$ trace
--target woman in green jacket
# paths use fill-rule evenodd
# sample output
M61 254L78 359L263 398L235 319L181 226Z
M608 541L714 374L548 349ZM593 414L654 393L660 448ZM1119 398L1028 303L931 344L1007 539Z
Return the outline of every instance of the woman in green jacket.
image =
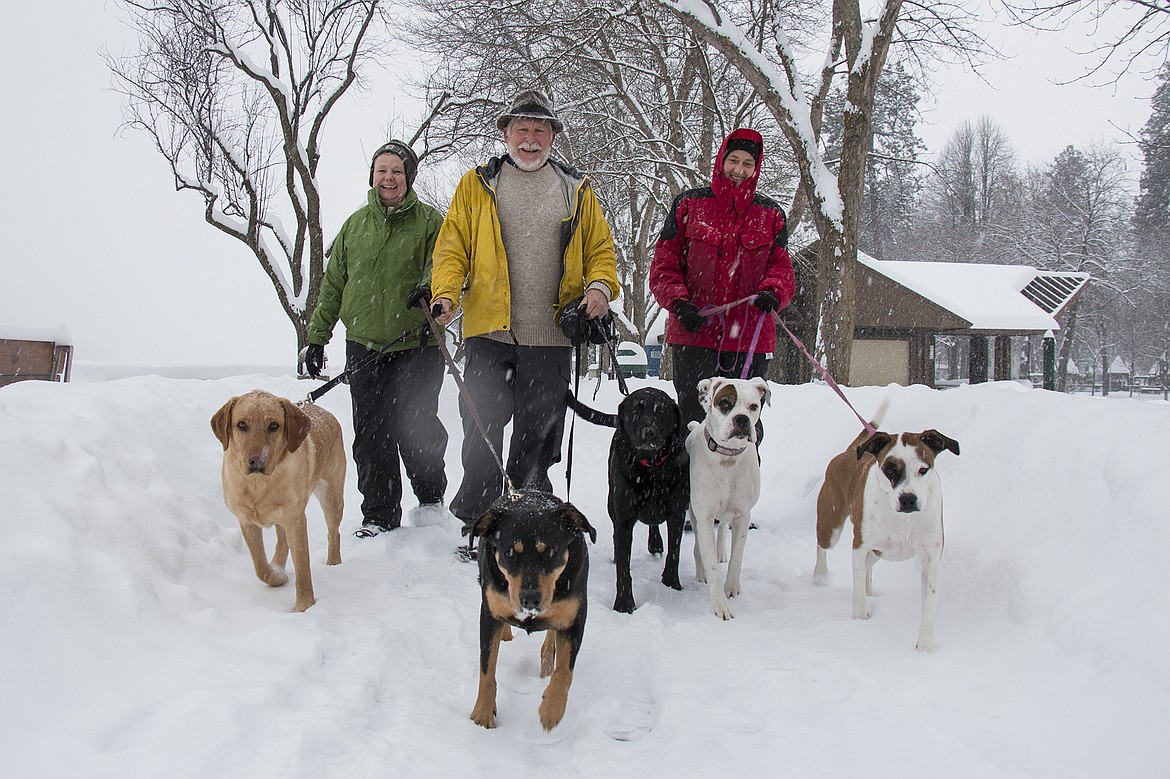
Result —
M324 348L339 317L346 329L346 357L353 408L354 439L352 449L362 496L363 524L354 534L366 538L401 526L401 461L419 503L417 524L432 522L446 515L443 502L446 485L444 458L448 437L436 410L444 373L442 357L425 324L424 311L416 303L430 300L431 257L442 218L436 209L418 199L412 187L417 169L417 157L407 144L394 139L377 150L372 159L367 204L348 218L335 240L308 333L309 343L305 363L309 376L319 377L324 361Z

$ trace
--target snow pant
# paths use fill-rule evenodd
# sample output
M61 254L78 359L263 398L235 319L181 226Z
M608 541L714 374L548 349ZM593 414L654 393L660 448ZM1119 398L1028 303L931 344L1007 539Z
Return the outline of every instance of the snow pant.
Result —
M487 442L503 457L502 441L505 427L510 421L513 427L506 462L506 472L513 487L552 492L548 471L552 464L559 461L564 427L572 347L517 346L483 337L471 337L465 341L465 384L484 428L482 433L464 398L459 399L464 437L462 447L463 481L450 507L453 514L466 523L479 518L504 491L503 475Z
M705 413L700 403L697 385L700 380L713 377L740 378L747 356L746 352L721 351L704 347L687 345L672 345L673 379L682 419L682 430L685 437L689 421L703 421ZM748 378L766 377L768 358L766 353L756 353L752 357ZM763 422L757 422L757 444L763 440Z
M373 522L388 528L401 526L402 464L420 504L441 503L447 486L444 459L448 435L438 416L438 396L444 377L444 363L437 347L389 352L366 362L375 352L355 342L346 341L347 366L354 366L348 377L352 400L354 435L352 450L357 472L364 522Z

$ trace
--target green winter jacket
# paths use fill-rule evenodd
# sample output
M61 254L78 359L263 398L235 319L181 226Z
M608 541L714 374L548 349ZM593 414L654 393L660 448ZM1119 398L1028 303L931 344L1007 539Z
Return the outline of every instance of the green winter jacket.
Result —
M402 204L388 216L374 189L369 189L367 204L349 217L341 228L333 245L316 306L308 328L308 342L323 345L329 342L338 318L345 326L347 339L379 351L412 329L422 328L387 350L398 351L417 347L422 332L427 331L423 310L418 306L408 310L405 301L412 289L431 284L432 253L443 218L435 208L419 200L413 189L408 192ZM435 345L433 337L428 333L428 344Z

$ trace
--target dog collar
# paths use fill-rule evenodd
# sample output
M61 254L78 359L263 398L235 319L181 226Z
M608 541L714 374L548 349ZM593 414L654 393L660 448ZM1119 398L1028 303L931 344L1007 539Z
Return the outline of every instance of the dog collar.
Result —
M720 445L710 435L708 431L704 428L704 436L708 449L712 452L727 456L736 456L742 453L746 450L746 446L736 449Z
M669 451L668 453L664 455L656 462L652 462L647 458L638 459L638 463L647 467L660 467L666 462L670 455Z

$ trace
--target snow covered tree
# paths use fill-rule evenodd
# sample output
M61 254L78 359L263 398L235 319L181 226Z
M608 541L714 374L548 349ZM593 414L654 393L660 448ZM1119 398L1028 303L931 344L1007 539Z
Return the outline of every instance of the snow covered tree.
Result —
M1004 256L1004 244L1009 242L1022 205L1024 190L1010 140L1002 128L989 117L985 116L973 122L963 122L951 135L936 157L924 188L923 206L909 256L915 259L962 262L1001 262L1012 259Z
M298 351L307 344L307 326L318 296L326 258L317 175L323 127L331 110L357 80L361 65L376 53L370 29L380 13L380 0L123 0L131 23L142 37L137 55L106 58L118 89L128 98L127 125L150 134L173 174L176 188L200 194L206 223L245 244L271 280L284 311L296 330Z
M419 91L429 101L442 94L451 95L427 133L449 139L470 165L499 152L499 134L494 121L518 89L536 87L551 97L567 129L557 138L557 154L591 176L615 236L624 317L635 327L630 335L641 341L660 311L648 290L647 275L658 233L674 197L683 190L709 183L713 158L724 135L738 125L759 127L768 143L768 159L760 189L777 195L784 186L790 190L796 171L785 161L787 149L753 92L734 69L670 15L654 5L617 5L569 0L501 5L493 0L416 0L417 15L411 24L410 38L431 57L431 68Z
M918 52L944 50L951 55L969 53L980 43L969 31L970 12L958 3L908 4L904 14L902 0L882 0L872 15L864 15L857 0L834 0L824 25L809 25L821 7L780 2L656 0L676 13L686 26L730 61L760 97L787 141L800 171L799 190L821 241L817 283L818 312L816 348L824 354L829 371L844 381L849 376L856 306L856 260L863 213L862 199L876 93L888 52L895 41ZM841 153L835 173L829 169L819 140L826 95L837 77L844 79Z
M1031 173L1027 222L1013 246L1005 247L1025 262L1041 269L1089 272L1094 277L1091 287L1069 308L1060 335L1057 386L1064 390L1068 360L1073 354L1078 336L1093 340L1097 356L1114 352L1117 345L1116 311L1125 304L1138 283L1133 270L1126 226L1131 205L1124 162L1115 149L1096 144L1083 152L1071 146L1062 151L1051 164Z
M1134 218L1134 227L1141 233L1148 233L1152 239L1170 231L1170 64L1166 64L1159 74L1155 91L1151 99L1151 114L1140 134L1140 147L1144 161L1140 181L1140 194L1137 200Z
M1135 251L1146 272L1147 281L1140 285L1135 304L1135 321L1128 329L1138 335L1134 341L1140 344L1141 357L1158 366L1165 372L1170 366L1170 251L1170 65L1166 65L1159 74L1155 91L1151 99L1151 115L1142 129L1140 146L1143 156L1143 166L1140 178L1140 193L1137 199L1133 221Z
M919 117L920 80L912 74L904 62L898 61L881 73L874 103L870 150L867 155L859 249L873 256L892 259L903 259L904 244L914 225L925 169L919 160L926 144L915 134ZM839 155L844 111L844 94L839 88L832 91L827 102L822 136L826 157L832 160Z

